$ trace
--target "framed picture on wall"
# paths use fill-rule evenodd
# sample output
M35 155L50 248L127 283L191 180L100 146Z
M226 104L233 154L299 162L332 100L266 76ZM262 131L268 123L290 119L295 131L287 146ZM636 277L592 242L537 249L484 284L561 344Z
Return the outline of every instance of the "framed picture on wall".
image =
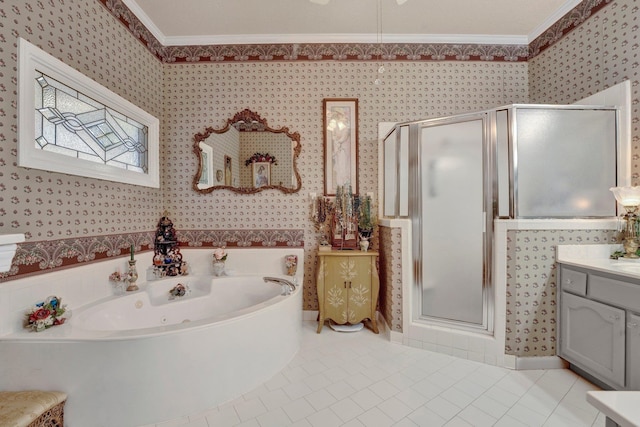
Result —
M357 168L358 144L358 102L357 98L339 99L328 98L323 100L324 161L324 171L325 175L324 186L324 195L333 196L336 192L336 187L350 182L353 193L358 193Z
M213 150L211 146L202 143L201 148L201 172L200 179L198 183L198 188L204 188L213 185Z
M253 162L252 165L252 182L254 187L257 188L271 185L270 170L271 162Z
M232 171L232 159L228 156L225 155L224 160L224 181L226 186L231 186L233 182Z

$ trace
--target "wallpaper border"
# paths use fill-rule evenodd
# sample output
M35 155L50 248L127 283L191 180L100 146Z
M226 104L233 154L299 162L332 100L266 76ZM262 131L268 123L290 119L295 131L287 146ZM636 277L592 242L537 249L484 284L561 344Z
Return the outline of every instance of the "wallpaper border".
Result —
M148 232L66 239L49 241L19 243L9 272L0 273L0 283L25 277L59 270L64 268L75 267L81 264L127 255L131 245L134 245L135 252L152 251L155 231ZM281 247L304 247L304 229L291 229L289 230L176 230L181 247L188 248L228 247L247 248L262 247L266 248Z
M176 46L164 47L164 55L161 60L168 63L199 62L275 61L320 61L329 60L352 61L480 61L507 62L526 62L528 58L528 45L490 45L468 44L346 44L329 43L325 44L279 44Z
M578 5L560 19L529 44L529 60L538 55L558 41L571 31L576 28L594 14L612 2L614 0L584 0Z
M598 11L613 1L611 0L584 0L561 18L528 45L436 44L364 44L339 44L335 43L321 44L273 44L217 45L163 46L125 4L120 0L97 0L163 63L177 63L259 61L311 61L330 60L353 61L482 61L509 62L525 62L541 53Z

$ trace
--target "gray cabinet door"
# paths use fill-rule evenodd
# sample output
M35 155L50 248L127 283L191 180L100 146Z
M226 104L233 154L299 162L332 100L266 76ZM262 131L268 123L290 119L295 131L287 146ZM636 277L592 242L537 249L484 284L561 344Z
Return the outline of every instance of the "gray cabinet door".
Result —
M562 291L561 299L560 340L560 356L593 375L604 382L616 388L625 388L625 311L612 307L571 294Z
M629 313L627 321L627 335L628 339L627 358L627 389L632 390L640 390L640 315Z

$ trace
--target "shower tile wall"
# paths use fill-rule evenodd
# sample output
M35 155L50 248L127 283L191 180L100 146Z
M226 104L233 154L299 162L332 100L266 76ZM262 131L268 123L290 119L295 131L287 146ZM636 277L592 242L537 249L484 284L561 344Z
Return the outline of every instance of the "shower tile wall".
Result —
M373 85L377 68L375 63L357 62L291 62L168 64L165 68L165 116L163 122L164 149L163 160L168 172L163 178L166 208L174 215L174 223L179 230L208 229L282 229L299 228L305 230L305 284L304 309L317 309L315 282L316 233L310 221L309 193L323 194L322 98L359 98L359 193L377 192L377 122L404 121L459 113L527 100L527 65L522 63L488 62L394 62L386 64L382 86ZM209 126L220 127L228 118L245 108L250 108L265 118L271 127L287 126L292 131L300 133L302 149L299 165L303 185L300 193L288 195L271 191L250 195L239 195L224 191L201 195L191 191L191 182L196 166L196 158L192 151L193 135Z

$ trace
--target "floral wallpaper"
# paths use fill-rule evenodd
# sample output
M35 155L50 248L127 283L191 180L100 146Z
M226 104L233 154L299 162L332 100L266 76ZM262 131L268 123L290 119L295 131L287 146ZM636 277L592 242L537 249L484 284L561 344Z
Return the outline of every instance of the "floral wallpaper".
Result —
M391 331L396 332L403 332L402 285L402 248L401 229L397 228L379 227L379 247L384 249L380 251L379 262L380 290L379 309Z
M560 244L607 244L616 242L615 231L609 230L530 230L518 231L512 230L507 233L507 300L505 353L518 356L551 356L556 354L557 285L556 258L556 246Z
M0 0L0 144L0 234L25 233L26 239L9 275L17 274L19 264L25 273L111 256L132 243L141 246L140 236L152 230L162 208L162 194L160 190L17 167L17 38L22 37L157 117L162 117L163 69L152 53L131 36L128 30L95 0Z
M203 187L222 185L227 185L227 182L238 185L241 182L240 177L241 166L240 143L239 131L232 127L227 132L220 134L213 134L203 141L198 144L204 144L211 148L213 161L211 174L213 179L212 184ZM218 182L217 171L222 171L222 177ZM229 159L229 164L226 163Z
M373 85L378 64L370 60L377 46L326 45L246 46L208 46L162 47L119 0L0 0L0 181L0 233L26 233L25 253L9 276L18 274L19 267L27 271L112 256L132 241L144 250L147 236L165 208L174 221L184 244L209 246L227 242L237 245L304 245L306 258L304 309L317 309L314 281L316 240L309 218L309 193L323 193L322 98L359 98L359 144L360 192L377 192L377 123L381 121L407 121L473 111L511 103L538 102L569 103L626 79L632 80L634 179L638 180L640 147L637 21L639 0L585 0L529 46L430 45L384 46L385 71L381 85ZM16 167L17 110L16 37L23 37L161 119L162 190L150 189ZM197 160L192 150L193 135L208 126L218 127L243 108L251 108L265 118L272 127L286 126L301 134L302 150L300 164L303 186L300 193L290 195L269 191L248 196L222 191L204 195L193 192L191 186ZM397 309L401 297L394 285L385 289L381 307L395 331L402 327ZM521 332L513 330L510 343L513 354L534 354L551 350L512 345ZM382 270L388 269L394 252L385 245L381 256ZM532 303L532 291L512 295L511 303ZM380 241L397 243L396 231L382 231ZM533 315L539 322L551 319L550 311ZM534 285L522 275L520 286Z
M278 134L266 132L241 132L241 159L240 163L241 177L241 181L244 186L252 186L252 165L246 166L244 162L256 153L264 154L268 154L276 158L277 164L271 165L269 182L273 185L281 185L287 187L296 187L297 183L293 175L292 140L282 132Z
M571 103L627 80L631 81L631 96L632 180L636 186L640 183L640 70L638 58L640 54L639 0L595 1L585 1L551 30L559 36L554 39L548 31L544 38L553 42L542 49L536 48L542 44L539 40L531 44L533 57L529 61L529 103ZM584 244L601 243L613 243L613 236L611 231L519 231L509 233L509 240L506 353L520 356L542 356L555 354L555 306L556 296L555 245L562 243ZM565 34L561 29L569 27L573 30Z
M607 7L591 15L574 30L558 40L550 47L529 60L529 94L531 103L571 103L627 80L631 80L632 123L631 127L633 160L632 165L633 180L637 185L640 174L640 165L638 161L640 154L640 69L639 65L640 45L640 29L638 19L640 12L640 0L618 0L609 2L592 1L588 3L608 3Z
M306 259L304 309L318 309L314 278L316 238L310 218L310 193L323 194L323 160L322 99L327 98L359 98L359 137L358 156L360 193L377 192L378 169L377 126L379 121L403 121L454 114L516 102L525 102L527 98L527 64L517 62L392 62L385 65L386 70L381 86L372 84L377 75L377 64L368 62L284 62L268 61L260 62L186 63L165 65L165 114L163 122L164 150L162 156L166 172L163 179L165 206L172 215L176 229L185 231L217 229L303 229ZM226 120L246 108L256 112L274 128L285 126L292 132L300 132L302 149L298 163L302 181L301 192L293 194L268 191L250 195L238 195L225 190L203 195L191 191L191 182L197 163L191 148L194 134L209 126L220 128Z
M552 25L539 36L529 44L529 58L534 57L543 51L552 46L564 36L575 29L611 2L611 0L583 0L568 13Z

